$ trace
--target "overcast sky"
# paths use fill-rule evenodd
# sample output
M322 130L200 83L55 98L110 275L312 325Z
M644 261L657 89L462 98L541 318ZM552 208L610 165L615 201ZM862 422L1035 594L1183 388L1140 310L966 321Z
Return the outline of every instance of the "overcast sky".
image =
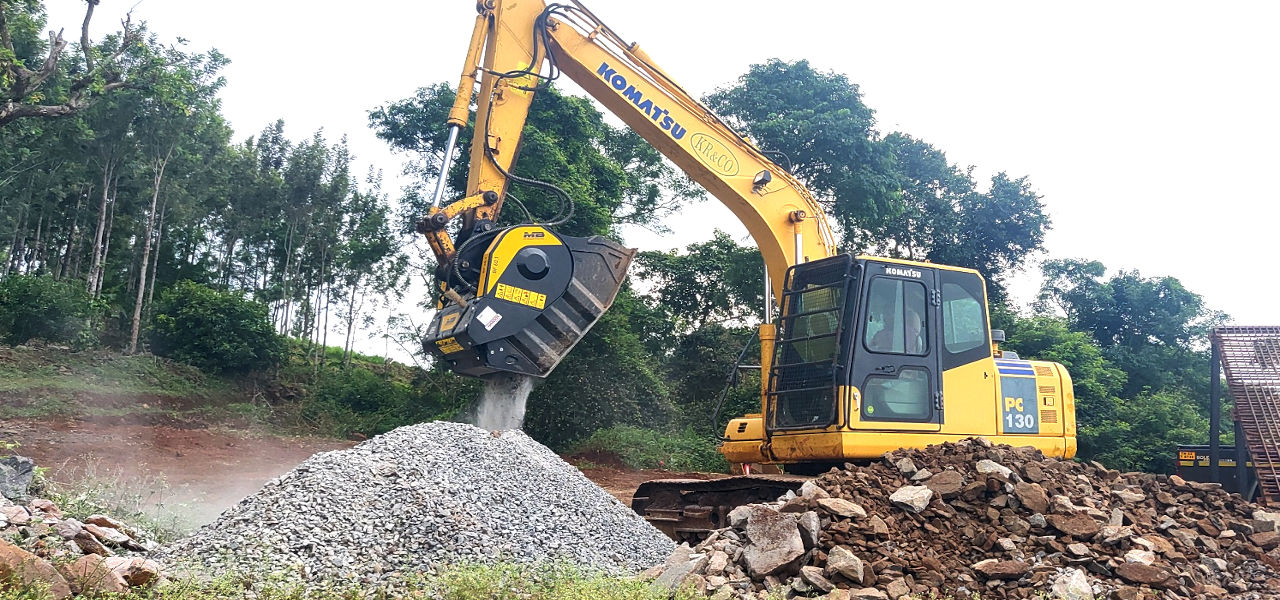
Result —
M1046 242L1049 256L1099 259L1111 269L1139 269L1144 276L1173 275L1239 324L1279 324L1277 168L1280 163L1280 34L1280 2L819 2L647 0L587 0L589 8L626 39L638 42L676 80L697 97L732 82L752 64L769 58L808 59L820 69L839 71L861 86L865 102L876 111L879 132L902 131L929 142L984 181L997 171L1029 177L1054 221ZM253 135L274 118L285 118L288 136L298 140L323 127L331 141L346 133L362 173L368 164L395 175L403 163L367 127L367 110L437 81L456 83L474 16L474 0L262 1L103 0L95 17L94 39L113 28L127 9L165 38L186 37L192 50L216 47L231 58L223 100L224 112L240 137ZM730 213L711 199L669 220L671 236L629 230L626 242L644 249L666 249L709 238L714 225L747 240ZM64 27L74 39L85 4L74 0L46 0L53 27ZM1015 289L1025 295L1039 283L1032 272Z

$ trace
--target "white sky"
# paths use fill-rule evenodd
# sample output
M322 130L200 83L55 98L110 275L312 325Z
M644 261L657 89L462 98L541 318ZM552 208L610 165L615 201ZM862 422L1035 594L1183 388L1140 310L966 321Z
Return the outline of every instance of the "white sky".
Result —
M880 132L902 131L932 143L960 165L974 165L981 181L998 171L1029 176L1054 222L1046 241L1049 256L1097 258L1113 270L1138 269L1146 276L1173 275L1239 324L1280 324L1277 242L1280 194L1272 181L1280 164L1280 35L1280 3L1262 2L828 2L645 0L586 0L590 8L625 39L638 42L674 78L697 97L735 80L750 64L771 58L808 59L817 67L841 72L860 85L866 103L876 111ZM283 116L289 137L300 140L322 126L331 140L347 134L361 174L370 163L386 171L392 197L402 162L367 128L367 111L439 80L456 84L475 12L474 0L198 2L142 0L133 12L164 37L185 36L191 49L218 48L234 61L225 71L224 112L242 139ZM729 212L711 199L670 220L668 237L633 230L625 241L642 249L666 249L709 238L714 226L747 238ZM51 27L64 27L73 39L83 15L83 1L47 0ZM135 0L103 0L95 17L94 39L113 28ZM1014 290L1026 296L1039 284L1033 271Z

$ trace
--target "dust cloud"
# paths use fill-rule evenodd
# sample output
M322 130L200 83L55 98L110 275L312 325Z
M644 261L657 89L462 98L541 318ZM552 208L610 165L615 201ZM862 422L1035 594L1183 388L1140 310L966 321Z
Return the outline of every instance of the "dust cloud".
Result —
M534 377L512 373L496 373L485 377L483 390L475 410L474 425L487 430L502 430L521 429L525 414L527 397L533 389Z

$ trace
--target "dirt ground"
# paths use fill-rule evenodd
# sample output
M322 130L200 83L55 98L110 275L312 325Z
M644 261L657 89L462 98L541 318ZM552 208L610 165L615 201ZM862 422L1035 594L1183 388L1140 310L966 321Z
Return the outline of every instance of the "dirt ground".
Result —
M208 428L175 427L171 425L107 423L70 420L53 421L12 419L0 421L0 440L18 441L21 453L34 459L38 465L50 468L50 477L57 482L91 481L134 497L160 515L173 517L189 528L212 521L224 510L317 452L348 448L357 442L319 438L274 436ZM718 475L711 474L632 469L607 456L569 457L587 476L628 506L632 493L641 482L661 478L713 478Z
M11 420L0 421L0 439L19 442L19 452L34 459L39 466L49 467L51 479L61 482L92 480L94 486L110 486L149 505L161 504L191 525L203 524L277 476L283 474L314 453L350 447L354 442L316 438L268 436L232 431L147 424L112 424L71 420L47 421Z

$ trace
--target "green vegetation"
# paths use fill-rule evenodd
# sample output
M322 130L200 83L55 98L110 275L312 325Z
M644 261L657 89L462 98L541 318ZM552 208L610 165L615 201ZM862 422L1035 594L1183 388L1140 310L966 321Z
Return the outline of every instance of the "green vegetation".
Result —
M121 356L117 353L99 350L76 352L41 346L0 348L0 392L6 399L0 406L0 419L59 417L84 418L116 417L132 422L177 422L277 430L345 438L355 435L372 436L401 425L455 417L478 392L478 382L439 371L430 371L352 353L344 366L342 348L329 348L324 354L332 360L317 366L307 358L316 353L303 342L291 341L279 367L269 372L249 375L209 374L193 366L150 355Z
M84 291L83 287L67 281L59 281L51 277L30 275L16 275L0 280L0 339L11 345L23 344L33 339L40 339L56 343L64 343L80 349L94 345L96 333L92 326L92 319L96 312L92 298Z
M1225 321L1227 317L1205 306L1200 296L1188 290L1173 277L1146 278L1134 271L1121 271L1107 278L1105 266L1094 260L1050 260L1043 265L1045 279L1034 317L1007 316L1008 346L1024 355L1062 362L1071 374L1076 392L1080 458L1095 459L1115 469L1172 472L1177 444L1207 443L1208 375L1207 336L1212 327Z
M706 434L689 429L676 433L669 433L621 425L597 431L573 449L573 454L615 456L629 467L640 469L662 469L680 471L727 472L728 465L724 458L716 449L716 442Z
M263 304L248 300L238 294L223 292L188 281L180 281L163 293L157 306L152 329L153 348L156 354L173 358L215 373L268 370L277 366L284 354L284 342L272 327L268 319L268 308Z
M250 581L240 577L224 576L207 582L189 578L169 581L152 590L135 590L126 595L112 595L119 600L221 600L246 597L251 590L251 597L261 600L388 600L395 598L431 598L446 600L691 600L702 597L686 590L673 596L656 590L647 582L631 577L611 576L589 572L567 565L528 565L507 563L495 565L463 565L451 567L437 574L417 577L406 583L402 592L373 591L335 582L328 586L304 586L276 581ZM34 587L0 590L0 600L50 600L46 590Z
M461 378L441 370L428 371L391 362L362 360L357 354L346 367L339 362L328 363L316 371L301 358L302 345L295 344L290 365L282 370L282 377L299 381L310 381L302 400L296 406L296 422L306 429L344 438L354 435L373 436L403 425L457 417L479 393L479 381Z
M61 416L66 417L102 416L126 414L131 416L197 414L244 400L237 381L205 373L194 367L147 355L122 356L117 353L100 350L72 351L56 347L31 346L18 348L0 348L0 392L6 399L0 406L0 418Z

